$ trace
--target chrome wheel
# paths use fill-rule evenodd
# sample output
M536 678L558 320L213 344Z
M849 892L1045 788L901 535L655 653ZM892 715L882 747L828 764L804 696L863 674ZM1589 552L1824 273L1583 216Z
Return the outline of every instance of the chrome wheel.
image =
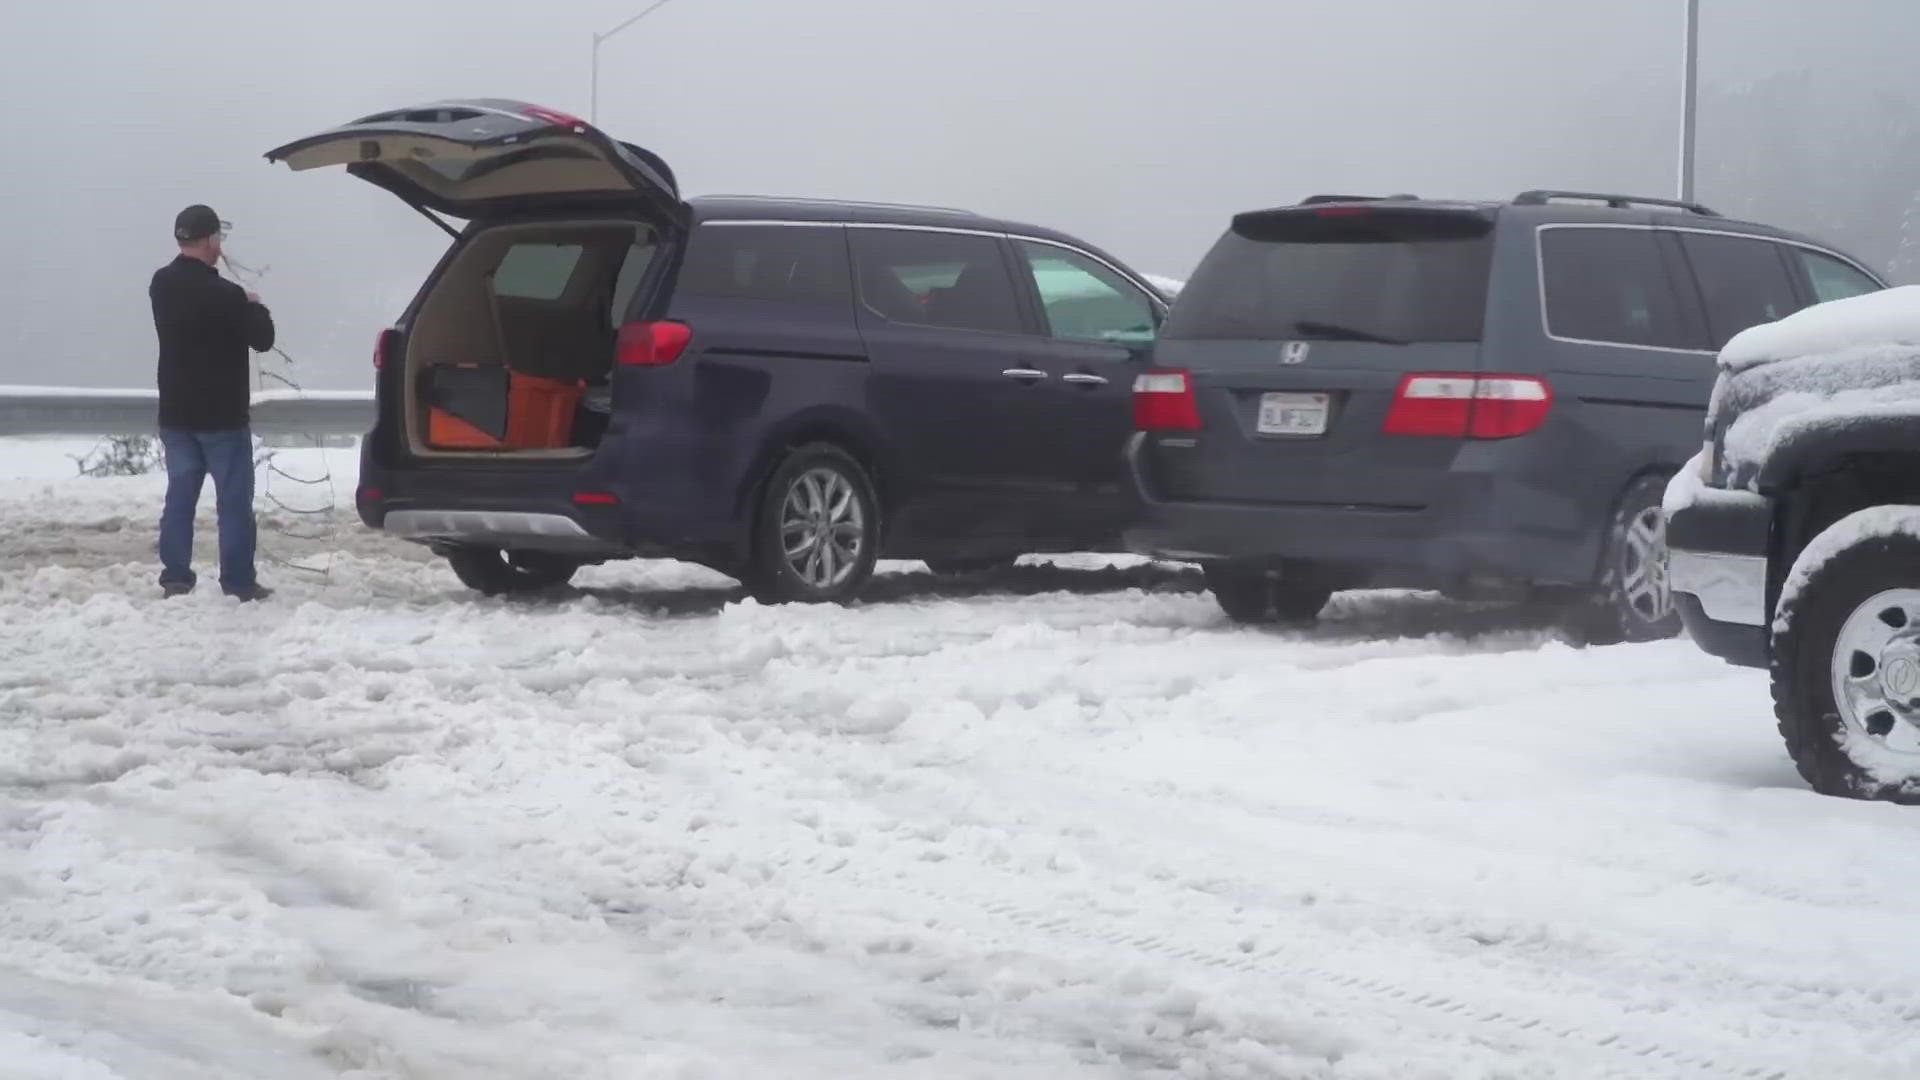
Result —
M845 582L855 571L864 554L867 541L866 515L853 483L838 470L823 467L808 470L793 480L783 501L780 519L780 540L787 565L798 578L813 589L828 589Z
M1891 751L1920 756L1920 589L1902 588L1880 592L1857 606L1840 628L1830 661L1832 692L1837 711L1849 727Z
M1645 623L1654 624L1669 618L1674 610L1669 580L1669 555L1663 511L1658 505L1642 509L1628 523L1620 549L1618 570L1621 596L1627 608Z

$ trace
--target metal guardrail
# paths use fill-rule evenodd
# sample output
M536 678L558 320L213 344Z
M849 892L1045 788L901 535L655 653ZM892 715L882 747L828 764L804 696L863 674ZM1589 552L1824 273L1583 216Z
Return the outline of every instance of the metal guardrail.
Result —
M0 436L43 435L105 436L150 433L157 429L158 391L20 386L0 386ZM371 391L269 390L252 394L251 413L253 431L263 435L306 434L326 436L363 435L374 425L375 401Z

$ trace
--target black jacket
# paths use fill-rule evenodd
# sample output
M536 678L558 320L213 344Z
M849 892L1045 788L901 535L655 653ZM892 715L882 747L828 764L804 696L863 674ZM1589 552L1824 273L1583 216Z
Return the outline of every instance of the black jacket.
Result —
M272 349L276 335L270 313L264 306L249 302L243 287L222 278L213 266L183 255L154 273L149 291L159 346L158 377L160 427L193 431L228 431L248 426L251 385L248 348L261 352Z

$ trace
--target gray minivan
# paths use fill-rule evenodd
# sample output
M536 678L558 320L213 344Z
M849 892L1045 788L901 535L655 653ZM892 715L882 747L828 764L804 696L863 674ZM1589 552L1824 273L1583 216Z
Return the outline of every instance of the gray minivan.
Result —
M1589 641L1652 640L1679 632L1667 577L1662 498L1665 482L1700 446L1718 349L1737 332L1817 302L1886 287L1856 260L1801 235L1724 218L1699 205L1623 196L1533 190L1504 203L1332 197L1237 215L1179 296L1156 348L1155 367L1135 380L1136 433L1126 451L1143 508L1127 544L1139 553L1201 563L1219 604L1238 621L1313 620L1336 590L1383 586L1429 588L1471 598L1547 598L1566 603L1574 630Z

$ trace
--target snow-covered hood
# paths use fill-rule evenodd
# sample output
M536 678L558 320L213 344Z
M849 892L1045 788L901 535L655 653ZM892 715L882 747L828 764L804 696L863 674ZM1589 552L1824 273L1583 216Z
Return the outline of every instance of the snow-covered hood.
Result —
M1755 327L1734 338L1720 354L1720 372L1709 407L1708 426L1715 445L1714 481L1723 487L1752 488L1761 468L1779 446L1812 430L1838 427L1870 417L1911 415L1920 424L1920 286L1910 286L1814 306L1780 321Z

